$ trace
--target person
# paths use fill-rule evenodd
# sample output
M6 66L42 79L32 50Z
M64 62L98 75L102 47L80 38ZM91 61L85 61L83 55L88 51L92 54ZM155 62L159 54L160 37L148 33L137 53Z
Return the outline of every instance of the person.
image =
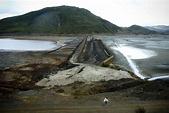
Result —
M109 101L107 97L105 97L103 101L105 105L107 105Z

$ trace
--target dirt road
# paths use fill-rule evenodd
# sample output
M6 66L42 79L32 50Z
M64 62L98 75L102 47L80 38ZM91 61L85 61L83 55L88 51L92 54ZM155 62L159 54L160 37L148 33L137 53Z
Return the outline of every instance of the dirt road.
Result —
M122 103L120 104L114 103L107 105L100 105L82 106L48 106L40 105L28 106L30 105L23 106L19 106L14 108L6 109L4 107L1 109L0 110L1 113L24 113L22 112L29 113L33 113L31 112L38 113L76 113L74 112L79 113L136 113L136 109L137 110L140 108L144 109L146 113L167 113L168 109L169 103L163 101L163 103L158 103L158 101L153 101L148 102L143 102L135 104L136 103Z

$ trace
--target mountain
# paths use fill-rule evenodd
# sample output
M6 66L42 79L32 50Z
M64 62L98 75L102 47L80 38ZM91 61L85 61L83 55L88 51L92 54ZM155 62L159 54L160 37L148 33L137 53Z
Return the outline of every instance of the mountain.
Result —
M134 34L142 34L146 35L151 34L156 34L158 32L150 30L146 28L136 25L133 25L127 28L127 29Z
M101 18L93 14L89 11L85 9L76 7L66 6L60 6L58 7L50 7L35 11L23 15L2 19L0 21L0 34L16 33L17 34L29 34L33 33L37 34L41 33L54 34L72 34L91 33L115 33L121 30L121 28L113 24L108 21Z
M145 28L146 28L150 30L151 30L164 34L169 34L169 26L161 25L157 25L159 26L145 26Z

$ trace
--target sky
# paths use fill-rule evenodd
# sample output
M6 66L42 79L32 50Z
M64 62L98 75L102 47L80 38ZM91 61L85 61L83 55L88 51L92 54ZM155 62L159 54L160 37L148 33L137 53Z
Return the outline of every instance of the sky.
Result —
M144 26L165 25L169 25L169 0L0 0L0 19L2 19L8 17L20 15L33 11L41 9L47 7L61 6L62 5L75 6L80 8L84 8L90 11L94 14L98 16L111 22L112 23L122 27L128 27L135 24L138 25Z

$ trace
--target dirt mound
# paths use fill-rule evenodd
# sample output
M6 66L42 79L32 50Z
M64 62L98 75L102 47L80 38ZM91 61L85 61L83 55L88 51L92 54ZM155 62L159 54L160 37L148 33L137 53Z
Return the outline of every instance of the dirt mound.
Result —
M101 93L112 92L120 91L126 89L133 87L140 84L143 84L143 82L129 78L123 78L125 79L116 80L102 81L94 82L91 84L86 84L82 82L78 83L80 82L76 82L70 85L72 88L72 95L76 96L83 95L92 95Z
M28 64L23 66L12 68L1 71L0 72L0 92L4 93L7 92L18 89L21 90L28 90L36 87L35 84L35 83L43 78L48 76L51 73L56 73L58 69L58 66L53 64ZM6 88L6 92L5 90Z
M143 100L147 99L150 100L169 100L169 81L167 80L154 80L156 81L144 82L144 83L140 85L136 85L136 86L127 90L128 94L128 96L133 96L141 98Z

